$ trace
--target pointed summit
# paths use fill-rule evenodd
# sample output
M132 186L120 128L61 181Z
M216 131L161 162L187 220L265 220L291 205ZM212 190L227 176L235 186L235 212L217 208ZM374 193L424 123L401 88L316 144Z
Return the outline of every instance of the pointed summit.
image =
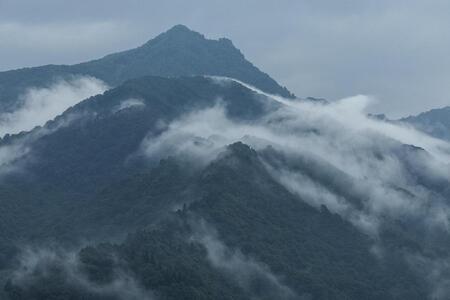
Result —
M190 29L187 26L180 24L174 26L165 32L167 34L189 34L191 33L198 34L198 33Z
M186 41L191 40L205 40L205 37L201 34L188 28L187 26L179 24L174 26L165 32L162 33L153 39L147 42L144 46L148 44L152 44L156 41L171 39L169 40L182 40Z
M183 25L177 25L152 39L140 47L126 51L112 54L99 59L75 65L52 65L4 72L0 72L0 112L10 110L17 106L16 102L21 92L31 86L39 88L47 86L56 79L70 78L74 75L92 76L102 80L113 88L130 79L149 75L167 77L202 75L221 76L234 78L254 86L268 93L289 97L294 97L287 89L281 86L267 74L261 71L246 59L239 49L237 49L229 39L223 38L216 40L208 39L203 35L190 29Z
M154 38L145 43L141 48L146 48L151 47L158 44L163 44L164 46L168 46L167 44L183 46L186 44L197 43L203 43L207 40L204 35L190 29L187 26L179 24L174 26L168 30L160 34Z
M183 25L176 25L138 48L110 55L100 60L86 63L88 65L96 64L109 69L107 72L99 74L101 79L106 78L108 83L116 85L128 79L149 75L168 77L202 75L221 76L234 78L254 86L266 92L287 97L294 97L287 89L281 86L267 74L262 72L245 58L241 51L234 46L231 40L224 38L216 40L207 38L203 35Z

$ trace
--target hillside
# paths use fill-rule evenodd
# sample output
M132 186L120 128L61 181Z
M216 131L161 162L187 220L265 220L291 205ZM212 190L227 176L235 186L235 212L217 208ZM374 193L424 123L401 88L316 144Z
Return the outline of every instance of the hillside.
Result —
M264 168L260 155L244 144L238 142L228 147L219 158L198 173L186 175L189 179L181 183L176 178L184 172L170 161L162 162L152 176L140 176L113 188L111 195L122 195L120 201L106 200L102 209L114 205L115 212L110 208L90 220L90 222L104 214L122 216L109 221L114 224L133 211L133 219L142 219L142 214L154 207L156 199L150 196L156 192L166 200L161 205L174 204L173 200L178 199L177 208L156 225L147 214L147 224L154 224L150 229L132 234L121 244L105 244L83 248L78 254L79 263L68 264L69 254L59 252L41 260L25 274L8 282L5 288L12 299L55 299L63 296L75 299L145 299L143 295L160 299L245 299L408 299L422 299L426 296L423 285L418 277L414 276L405 262L392 260L387 266L379 263L369 251L371 240L337 215L330 213L326 207L317 210L294 196L276 182ZM139 202L129 201L140 195L147 195ZM123 287L127 290L118 290L114 286ZM180 185L185 192L178 193Z
M291 102L271 97L231 80L203 77L164 78L149 76L130 80L102 94L84 100L44 126L27 133L5 137L0 143L1 161L0 202L0 265L5 294L11 299L101 299L179 299L181 294L188 299L419 299L425 299L448 278L445 272L440 273L439 281L427 281L436 270L424 268L448 259L450 242L442 220L450 193L447 174L434 171L443 164L421 148L403 144L394 138L368 131L352 132L342 123L320 113L330 109L330 103Z

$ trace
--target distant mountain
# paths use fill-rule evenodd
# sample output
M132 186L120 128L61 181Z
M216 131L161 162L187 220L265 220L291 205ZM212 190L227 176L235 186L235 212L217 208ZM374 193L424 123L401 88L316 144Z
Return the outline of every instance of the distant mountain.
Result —
M405 117L399 121L408 123L412 125L418 129L435 137L446 140L450 141L450 106L438 109L433 109L429 111L418 114L420 115Z
M291 93L285 88L281 86L267 74L262 72L248 61L229 39L210 40L182 25L177 25L141 46L135 49L109 55L100 59L74 65L51 65L0 72L0 111L13 111L20 103L19 96L29 87L46 87L52 84L56 79L67 79L77 75L86 75L95 77L104 81L109 85L113 87L118 85L129 79L150 75L169 77L179 76L208 75L222 76L235 78L252 85L266 92L280 95L286 97L292 97Z

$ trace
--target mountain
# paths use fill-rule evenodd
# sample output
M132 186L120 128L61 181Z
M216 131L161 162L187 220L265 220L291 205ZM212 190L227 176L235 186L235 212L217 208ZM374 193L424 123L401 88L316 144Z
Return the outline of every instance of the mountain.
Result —
M426 203L419 211L431 215L450 194L447 182L430 170L425 162L434 161L423 149L405 145L382 136L373 136L351 161L360 161L369 158L370 168L386 170L386 163L394 164L397 172L404 172L399 182L390 181L387 172L380 177L360 178L329 158L341 150L334 143L333 151L324 156L319 155L319 148L308 151L299 150L300 145L319 139L323 142L345 129L315 121L293 109L290 105L251 89L235 81L198 76L172 78L148 76L130 80L102 94L84 100L45 125L30 132L7 136L0 141L0 282L4 283L3 297L13 300L32 299L180 299L405 299L427 299L433 288L409 260L419 257L434 264L441 259L447 259L450 240L440 227L430 224L417 212L382 210L383 206L404 201L411 205L418 199ZM364 230L374 216L382 222L375 236ZM293 154L288 148L297 136L302 137ZM426 202L428 190L434 202ZM266 130L274 130L276 137L271 136Z
M182 25L177 25L141 46L135 49L109 55L100 59L74 65L53 65L0 72L0 111L12 111L22 104L20 97L26 89L31 87L40 88L50 86L55 80L72 78L76 76L90 76L100 79L113 87L117 86L129 79L150 75L167 77L201 75L209 75L230 77L238 79L269 93L276 94L286 97L293 97L290 92L246 60L242 53L235 47L229 39L210 40Z
M299 200L273 179L264 166L262 160L263 153L258 153L243 143L235 143L226 148L217 159L198 172L187 175L189 179L180 184L176 177L184 172L182 167L176 167L177 161L162 161L154 175L136 177L129 182L113 187L112 195L120 195L120 201L111 202L111 198L105 202L102 213L92 220L104 215L113 216L113 211L107 207L114 204L117 216L133 214L141 219L144 210L148 211L155 200L151 195L155 193L163 195L166 201L178 199L178 208L169 212L165 221L154 224L149 230L135 232L121 244L104 244L83 248L77 255L79 261L68 264L64 254L50 255L50 260L42 259L37 266L28 266L28 272L8 281L5 288L11 299L59 299L64 296L70 299L144 299L142 295L151 295L159 299L308 299L425 299L424 288L419 279L413 275L402 261L391 260L389 267L381 265L369 251L370 239L336 214L331 214L325 206L318 210ZM139 194L146 195L138 209L133 198ZM131 293L124 297L114 286L125 288ZM181 187L182 194L174 190L174 186ZM152 224L152 219L147 215L147 222ZM115 218L108 223L117 223Z
M146 77L131 80L116 88L88 99L71 108L54 120L30 132L6 137L0 143L1 154L0 195L2 206L0 213L0 249L10 248L18 236L27 240L34 239L41 240L49 238L60 240L75 240L83 238L112 236L125 233L127 228L137 228L146 222L146 218L151 219L167 208L163 201L170 201L177 189L171 185L166 186L167 197L159 187L161 175L156 170L146 175L152 165L159 162L158 157L153 164L140 150L147 137L160 134L165 125L182 115L201 108L214 107L218 98L227 105L227 113L231 119L253 120L275 105L263 97L252 97L255 93L237 83L219 84L212 79L201 77L168 78L158 77ZM133 210L125 189L120 193L107 193L111 186L142 172L157 186L150 194L139 195L129 187L130 194L134 194L137 205L148 207L137 211L145 213L140 217L124 214L119 207L128 206ZM0 250L0 265L10 261L8 257ZM108 201L116 201L118 207L110 205ZM168 178L175 178L176 174L167 173ZM117 217L118 221L113 225L110 221ZM110 209L111 213L103 214Z
M450 141L450 107L445 107L438 109L434 109L420 114L415 116L410 116L402 119L399 121L408 123L412 125L418 129L434 137Z
M107 81L111 89L77 103L52 120L27 132L4 135L0 143L0 300L49 300L257 299L308 300L343 299L417 299L444 300L450 297L450 238L448 226L450 218L450 148L444 143L436 143L381 116L368 116L354 105L354 98L332 103L321 99L289 99L290 94L247 62L228 40L210 41L182 26L177 26L139 48L108 56L99 60L72 66L51 66L0 73L10 79L9 92L18 94L30 85L45 85L56 76L90 75ZM157 71L158 76L148 75L147 70Z

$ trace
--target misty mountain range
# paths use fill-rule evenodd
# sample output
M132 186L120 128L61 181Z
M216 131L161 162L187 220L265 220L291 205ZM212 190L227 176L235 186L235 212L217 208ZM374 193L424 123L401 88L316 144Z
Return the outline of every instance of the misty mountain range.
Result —
M448 299L450 295L450 167L450 111L445 108L394 121L368 116L364 111L369 99L359 96L333 102L312 98L300 99L250 63L228 39L210 40L180 24L138 48L109 55L97 60L70 66L53 65L0 72L0 120L1 124L0 159L0 298L13 300L32 299L312 299Z

